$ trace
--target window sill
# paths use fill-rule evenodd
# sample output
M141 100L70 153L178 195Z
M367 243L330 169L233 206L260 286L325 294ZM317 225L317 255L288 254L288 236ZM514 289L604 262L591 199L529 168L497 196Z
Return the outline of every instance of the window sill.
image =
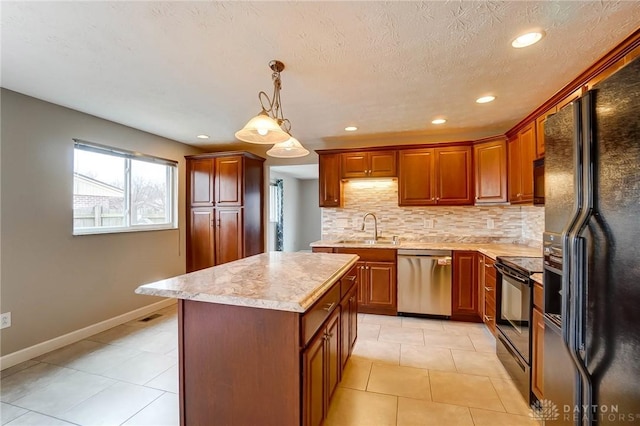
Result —
M176 230L180 229L176 226L170 225L171 226L153 227L141 227L119 228L91 228L74 230L72 235L75 236L95 235L108 234L114 234L127 233L138 232L161 231Z

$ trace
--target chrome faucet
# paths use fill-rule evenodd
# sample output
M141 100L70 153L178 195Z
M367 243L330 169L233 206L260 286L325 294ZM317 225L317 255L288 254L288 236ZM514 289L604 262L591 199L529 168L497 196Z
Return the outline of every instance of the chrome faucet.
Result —
M377 222L377 218L374 213L369 212L364 215L362 224L361 231L365 230L366 219L368 216L372 216L374 220L374 232L373 241L377 241L378 237Z

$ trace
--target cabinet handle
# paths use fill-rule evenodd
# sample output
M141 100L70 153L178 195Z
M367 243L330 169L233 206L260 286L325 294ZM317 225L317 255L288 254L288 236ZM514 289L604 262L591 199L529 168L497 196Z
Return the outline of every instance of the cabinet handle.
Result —
M217 219L217 227L220 227L220 219Z
M432 196L431 201L434 201L435 199L435 197L433 197Z
M521 197L522 194L521 193L517 193L517 197Z
M333 302L328 304L323 308L323 309L327 311L331 311L332 307L333 308L335 304L335 302Z
M355 281L356 277L354 276L346 276L345 278L350 281Z
M489 292L493 291L493 288L487 286L483 287L485 288L485 291Z
M338 202L338 199L334 199L334 202Z
M485 315L484 316L484 320L488 322L492 321L493 319L493 317Z
M476 196L475 199L476 200L478 200L480 198Z
M440 199L440 197L438 197L437 196L436 201L439 201Z
M493 268L493 265L489 263L486 263L485 266L487 268Z

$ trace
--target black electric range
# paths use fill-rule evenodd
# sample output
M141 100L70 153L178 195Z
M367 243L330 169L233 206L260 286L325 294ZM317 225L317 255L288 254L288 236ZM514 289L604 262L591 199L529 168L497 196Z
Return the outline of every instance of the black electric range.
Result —
M530 277L535 273L543 272L543 257L536 257L499 256L496 260L495 267L497 271L496 305L496 318L497 336L496 354L527 402L530 403L531 357L531 326L532 314L533 282Z

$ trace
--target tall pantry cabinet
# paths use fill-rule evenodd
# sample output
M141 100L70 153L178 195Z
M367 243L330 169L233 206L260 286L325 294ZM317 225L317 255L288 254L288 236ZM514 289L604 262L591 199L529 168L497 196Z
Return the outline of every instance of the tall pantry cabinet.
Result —
M263 166L265 159L247 152L219 152L185 157L187 165L187 273L264 252L263 217L263 189L264 185Z

